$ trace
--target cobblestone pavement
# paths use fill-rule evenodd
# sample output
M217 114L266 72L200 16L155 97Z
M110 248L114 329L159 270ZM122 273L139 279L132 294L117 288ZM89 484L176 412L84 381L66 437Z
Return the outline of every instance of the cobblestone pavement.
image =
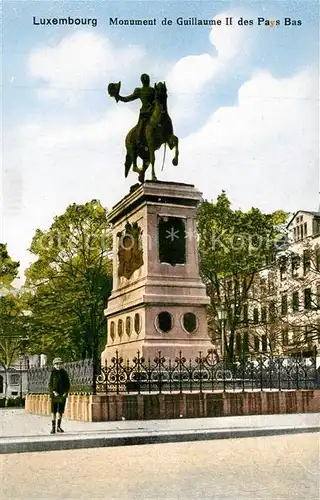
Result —
M64 451L58 451L4 455L0 456L1 484L1 497L8 500L51 499L162 500L319 500L319 433L306 434L172 444L172 443L143 446Z

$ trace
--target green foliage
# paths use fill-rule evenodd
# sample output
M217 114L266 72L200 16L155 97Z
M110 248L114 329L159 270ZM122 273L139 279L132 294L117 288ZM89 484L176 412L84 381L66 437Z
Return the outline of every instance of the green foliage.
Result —
M25 406L25 398L15 397L17 398L0 398L0 408L9 407L17 407L24 408Z
M30 327L28 317L25 316L24 303L19 295L13 294L8 294L0 298L0 364L6 369L10 366L12 362L16 360L19 354L27 351L27 342L30 332Z
M65 213L55 218L53 223L47 231L37 230L31 244L30 250L38 259L26 270L27 286L31 291L28 296L28 303L32 313L33 330L37 332L37 342L34 346L35 352L44 352L50 356L61 355L66 362L96 355L99 348L104 347L106 336L105 320L103 312L112 287L112 264L108 257L111 247L111 237L106 217L106 211L97 200L93 200L83 205L70 204Z
M18 358L21 353L26 354L28 351L28 340L30 333L29 322L24 309L25 304L20 295L13 293L8 293L0 298L0 364L4 370L4 380L5 394L7 394L8 382L8 369Z
M280 225L286 221L287 214L280 210L270 214L263 214L258 208L252 208L247 212L232 210L230 201L224 191L218 197L216 202L205 201L200 205L197 216L197 227L200 239L199 243L200 257L200 269L211 299L211 305L209 309L209 320L213 337L216 331L221 335L221 324L217 321L218 311L224 309L227 316L226 320L227 324L228 334L225 339L225 350L228 359L232 361L234 354L235 333L238 327L244 324L243 314L249 291L253 283L254 277L265 264L267 259L275 244L282 236Z
M0 288L9 288L12 282L18 275L19 263L12 260L8 253L6 244L0 243Z

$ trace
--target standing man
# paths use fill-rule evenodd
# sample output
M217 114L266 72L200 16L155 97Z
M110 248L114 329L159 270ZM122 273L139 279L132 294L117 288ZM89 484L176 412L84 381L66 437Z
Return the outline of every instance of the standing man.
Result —
M51 434L54 434L56 431L60 433L64 432L61 426L61 422L65 407L66 400L70 386L70 382L68 374L61 366L62 362L61 358L58 357L53 360L53 369L51 373L49 384L49 388L51 399L52 427ZM56 414L57 416L57 430L56 427Z

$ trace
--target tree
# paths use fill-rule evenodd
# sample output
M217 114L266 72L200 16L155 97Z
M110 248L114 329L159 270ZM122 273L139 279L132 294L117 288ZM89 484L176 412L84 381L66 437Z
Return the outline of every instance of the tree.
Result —
M12 283L14 279L18 276L19 263L12 260L8 253L6 244L0 243L0 289L12 288Z
M23 310L23 306L18 295L16 294L12 283L18 275L19 267L19 262L14 262L8 253L6 244L0 243L0 286L1 290L0 303L0 364L4 370L4 381L5 397L7 397L8 379L8 372L12 364L16 359L22 348L25 349L25 342L27 333Z
M7 397L8 379L8 375L10 368L19 355L20 354L25 354L28 348L28 346L30 331L28 322L28 318L25 313L23 301L22 303L19 295L14 293L9 293L1 297L0 304L0 364L4 370L4 379L5 397Z
M235 354L235 346L236 332L248 324L248 297L255 278L261 269L266 264L266 260L272 250L275 243L280 241L283 236L281 225L286 221L287 214L280 210L265 215L258 208L253 208L247 212L233 210L225 192L218 196L216 202L205 201L200 205L197 216L197 227L199 235L200 267L202 276L206 285L211 301L208 313L209 328L214 342L218 333L220 339L224 330L223 349L227 361L232 362ZM226 330L218 319L218 313L223 309L226 314Z
M37 230L31 244L30 252L38 258L26 271L26 283L30 290L28 300L29 306L32 311L33 328L38 332L38 350L46 352L49 356L63 355L64 359L69 361L92 356L97 362L98 352L105 345L106 328L103 310L112 288L112 264L108 257L111 247L111 239L106 211L96 199L83 205L72 204L68 207L64 214L56 217L50 228L46 231Z

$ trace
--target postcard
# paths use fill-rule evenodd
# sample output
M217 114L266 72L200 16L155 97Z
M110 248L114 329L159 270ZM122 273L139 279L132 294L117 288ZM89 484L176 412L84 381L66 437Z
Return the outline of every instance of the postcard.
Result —
M195 244L189 241L176 251L169 245L161 250L167 270L159 272L156 252L146 266L146 252L138 244L153 224L141 226L137 219L127 220L124 205L130 200L130 211L138 210L137 194L143 189L144 202L156 205L165 198L166 207L156 215L150 209L150 222L160 216L163 233L188 189L194 189L174 228L173 240L188 219L188 234L195 233L195 222L189 214L201 196L210 202L225 194L235 210L247 211L256 206L263 214L280 210L292 216L302 210L319 218L319 5L316 0L162 0L64 0L3 0L2 5L3 22L2 31L2 124L3 132L2 165L1 296L26 294L29 306L19 304L21 316L29 318L34 332L38 332L37 354L41 365L66 356L68 361L99 357L104 348L99 342L106 339L106 314L109 338L129 345L145 328L145 318L137 306L135 291L125 309L134 313L113 320L128 280L134 275L137 282L149 276L136 274L146 267L154 273L152 279L178 287L184 279L185 292L177 291L177 301L194 299L203 310L200 316L186 309L180 319L159 309L157 319L149 323L158 336L179 326L188 337L197 330L205 315L204 308L210 302L201 286ZM89 285L96 269L91 263L75 280L73 272L79 262L74 251L82 246L79 238L72 248L65 244L67 231L76 233L77 223L86 213L95 223L89 235L90 243L97 241L106 216L112 210L112 224L119 228L113 233L113 249L108 234L104 257L108 257L99 271L99 299L96 303ZM54 498L54 491L47 468L48 496L41 496L47 485L44 479L33 492L32 474L23 476L26 486L21 497L7 481L6 490L8 498ZM14 397L28 392L30 379L11 389L1 374L1 392L11 391ZM165 497L159 488L142 494L139 498L179 498L178 488L169 489ZM121 476L123 462L118 458L117 468L105 463L101 474ZM102 489L91 490L84 480L80 483L86 497L103 498ZM194 498L219 498L203 488L196 492L190 485ZM175 452L176 475L189 459ZM182 476L184 483L197 483L190 466ZM127 485L125 497L118 488L115 498L138 498ZM130 467L124 465L124 476L141 485ZM160 292L148 289L143 298L151 303ZM115 251L116 238L121 238L130 245ZM75 498L74 492L65 487L61 498ZM63 258L71 251L66 278ZM192 255L188 275L181 268ZM29 427L19 420L19 436ZM84 427L74 425L72 433L84 432ZM30 425L27 435L36 435L38 430ZM287 498L281 490L269 496ZM237 449L239 463L247 454ZM189 498L187 488L183 486L183 498ZM113 287L112 301L104 307ZM140 462L150 458L147 452ZM81 294L76 287L81 282ZM249 489L243 498L249 498Z

